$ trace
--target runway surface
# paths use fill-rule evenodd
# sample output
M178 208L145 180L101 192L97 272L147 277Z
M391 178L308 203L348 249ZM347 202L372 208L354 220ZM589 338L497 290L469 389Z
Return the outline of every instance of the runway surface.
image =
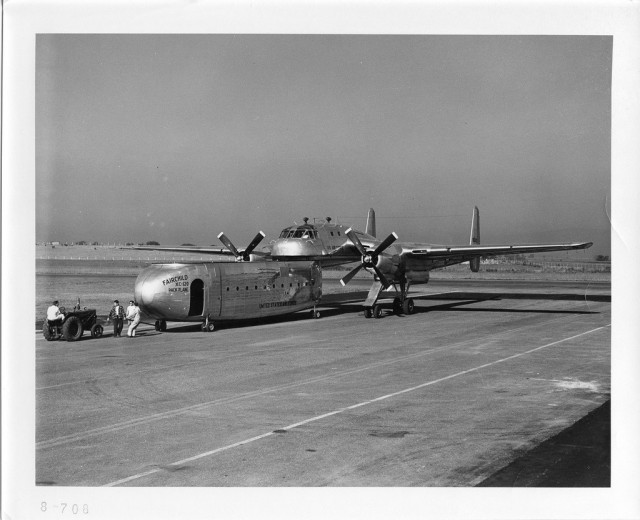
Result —
M364 319L361 304L365 293L329 295L320 309L324 317L312 321L305 312L275 320L226 325L213 333L202 333L197 325L171 324L165 334L143 326L138 339L112 338L109 327L102 339L47 343L39 332L36 337L36 480L38 485L83 486L457 486L490 485L488 480L610 400L610 288L608 284L465 282L442 281L412 290L417 312L409 317L388 313L381 319ZM529 485L510 477L495 485ZM554 485L576 485L568 473Z

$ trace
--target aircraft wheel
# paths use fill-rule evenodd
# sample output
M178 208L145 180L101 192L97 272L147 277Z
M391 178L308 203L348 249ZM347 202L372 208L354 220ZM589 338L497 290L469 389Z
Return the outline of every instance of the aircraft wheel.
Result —
M382 306L378 304L375 304L373 308L373 317L376 319L378 319L382 317Z
M160 331L161 329L160 325L160 321L158 320L156 320L154 326L154 327L156 331Z
M368 307L364 309L364 317L368 319L372 317L373 313L371 308L369 307Z
M103 333L103 329L102 325L98 324L94 324L91 328L90 333L91 331L91 336L92 338L96 338L101 337Z
M403 303L403 312L408 315L413 314L415 311L415 305L413 299L409 298Z
M62 330L63 337L68 341L74 341L79 340L83 333L83 328L81 320L77 316L72 316L67 319L63 325Z
M320 311L314 310L312 310L311 313L311 317L314 319L319 319L321 316Z
M214 332L215 330L215 325L211 320L210 322L203 324L202 329L203 331L208 332Z
M160 320L160 331L165 332L167 328L166 320L162 319L164 320Z
M47 320L45 318L45 321L43 325L43 335L46 340L49 341L56 339L56 334L52 331L52 327L51 327L47 324Z

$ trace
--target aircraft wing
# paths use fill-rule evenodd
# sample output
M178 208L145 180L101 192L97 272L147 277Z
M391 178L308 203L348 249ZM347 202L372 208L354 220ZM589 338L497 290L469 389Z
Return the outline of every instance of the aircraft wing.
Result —
M537 253L568 250L585 249L591 246L593 242L578 242L576 243L552 244L527 244L505 245L471 245L451 246L429 245L421 248L419 244L414 247L403 246L402 255L418 259L452 259L471 258L483 256L509 255L518 254Z
M233 253L226 248L212 247L184 246L129 246L122 249L145 250L150 251L171 252L218 255L236 257ZM270 252L253 251L251 254L262 257L266 257L270 256Z

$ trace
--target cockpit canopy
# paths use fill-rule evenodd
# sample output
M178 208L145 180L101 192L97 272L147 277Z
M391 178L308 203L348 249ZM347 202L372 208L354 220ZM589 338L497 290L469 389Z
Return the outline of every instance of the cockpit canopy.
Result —
M310 240L318 238L317 230L313 226L309 225L303 225L301 226L295 226L283 229L279 237L279 238L284 239L289 238L308 239Z

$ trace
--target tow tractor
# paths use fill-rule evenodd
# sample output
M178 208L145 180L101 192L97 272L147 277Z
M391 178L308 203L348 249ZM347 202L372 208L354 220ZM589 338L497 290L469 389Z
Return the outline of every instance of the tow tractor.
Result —
M51 341L61 339L68 341L77 341L82 337L85 330L90 330L91 338L96 338L102 336L103 332L103 326L97 322L97 316L96 309L80 309L80 303L78 298L78 304L74 306L73 311L66 313L64 307L59 308L65 319L51 322L45 317L43 324L43 334L46 340Z

